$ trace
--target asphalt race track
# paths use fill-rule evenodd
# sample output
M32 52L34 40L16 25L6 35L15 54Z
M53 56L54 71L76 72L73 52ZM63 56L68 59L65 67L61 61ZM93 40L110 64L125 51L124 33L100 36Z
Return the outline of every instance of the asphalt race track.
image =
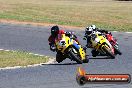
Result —
M79 86L76 81L76 72L77 68L79 65L74 62L67 59L60 64L56 63L41 66L24 68L12 69L4 70L0 70L0 88L132 88L131 82L130 84L87 84L83 86ZM21 25L5 24L1 23L0 26L0 49L19 50L27 51L29 52L41 54L55 57L55 53L51 52L49 49L48 43L47 39L50 34L50 27L35 26L27 25ZM115 59L104 59L103 57L99 57L93 58L89 55L90 60L88 64L83 64L82 66L86 69L87 73L91 73L95 74L99 73L104 74L102 73L108 74L113 73L111 74L117 73L122 74L128 74L132 75L132 33L116 32L112 32L114 37L115 36L118 40L119 46L123 54L122 56L117 55ZM83 34L83 32L79 31L74 32L76 33L82 45L86 45L84 40L82 40Z

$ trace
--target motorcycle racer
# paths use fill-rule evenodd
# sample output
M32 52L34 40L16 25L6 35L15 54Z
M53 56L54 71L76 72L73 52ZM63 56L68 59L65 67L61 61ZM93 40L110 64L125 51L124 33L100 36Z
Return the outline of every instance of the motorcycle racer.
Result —
M98 28L97 29L95 25L90 25L92 26L87 27L86 26L84 39L87 38L87 44L85 48L84 46L84 50L86 50L88 48L92 48L92 44L90 40L91 40L91 35L95 33L101 34L101 35L105 36L105 34L111 34L112 36L111 32L106 31L108 30L103 30ZM92 49L91 54L92 52L92 56L97 56L99 52L94 49ZM109 46L111 46L110 42L109 44L108 42Z
M79 42L76 35L72 32L65 32L64 30L60 30L58 26L56 25L52 27L51 30L51 34L48 39L50 47L50 50L54 52L57 51L56 58L56 61L59 63L63 61L63 60L67 58L67 57L60 52L58 51L57 50L55 44L55 40L58 36L58 34L64 34L69 37L74 39L75 41L79 43Z

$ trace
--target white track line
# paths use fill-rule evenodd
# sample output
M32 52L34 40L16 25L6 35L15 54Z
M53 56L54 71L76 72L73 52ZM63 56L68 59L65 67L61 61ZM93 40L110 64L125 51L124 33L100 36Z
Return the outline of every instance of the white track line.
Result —
M32 67L41 66L44 64L51 64L55 62L55 59L53 58L49 58L49 61L45 63L36 64L24 66L20 66L8 67L0 68L0 70L15 69L22 68ZM45 56L43 55L31 53L27 53L30 54L38 56ZM10 51L12 51L14 50L8 50L0 49L0 51L8 51L6 52ZM47 55L46 57L48 57ZM14 52L15 52L16 51L14 51Z
M5 49L0 49L0 51L4 50Z
M7 70L12 69L25 68L30 67L43 66L45 64L46 65L47 64L51 64L55 62L55 59L51 58L49 58L49 61L45 63L36 64L32 65L22 66L18 66L10 67L0 68L0 70Z
M118 32L116 31L111 31L114 32Z
M126 33L132 33L132 32L123 32ZM113 32L119 32L117 31L110 31Z
M124 32L127 33L132 33L132 32Z
M5 50L3 51L7 51L7 52L11 50Z
M55 58L49 58L49 61L45 63L36 64L32 65L22 66L18 66L10 67L0 68L0 70L11 69L23 68L30 67L41 66L43 64L50 64L55 62ZM6 52L11 51L15 52L16 51L10 50L0 49L0 51L8 51ZM45 56L43 55L31 53L27 53L30 54L38 56ZM132 32L124 32L127 33L132 33ZM111 31L114 32L119 32L117 31ZM47 55L46 57L48 57Z

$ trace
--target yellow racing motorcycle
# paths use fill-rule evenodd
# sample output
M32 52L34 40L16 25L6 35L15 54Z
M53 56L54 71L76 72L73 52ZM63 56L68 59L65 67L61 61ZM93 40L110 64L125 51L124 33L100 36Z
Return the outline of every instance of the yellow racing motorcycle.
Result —
M110 43L106 38L106 37L99 33L93 33L89 36L91 36L91 40L90 41L92 44L92 48L94 48L99 54L109 56L113 59L115 58L114 52L114 48L112 47Z
M64 34L58 34L58 38L55 39L55 43L57 50L58 51L62 53L70 59L74 61L75 61L80 64L84 63L88 63L88 59L86 58L86 54L84 50L81 45L79 45L71 36L71 38L67 36Z

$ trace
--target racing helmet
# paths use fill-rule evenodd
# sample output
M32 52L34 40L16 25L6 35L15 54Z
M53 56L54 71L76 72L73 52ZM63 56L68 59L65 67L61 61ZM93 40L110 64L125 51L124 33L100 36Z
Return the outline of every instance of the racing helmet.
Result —
M94 30L96 29L96 26L94 25L89 26Z
M55 35L56 37L59 32L59 28L56 24L56 26L53 26L51 29L51 35L55 37Z
M94 25L92 25L88 27L87 26L85 31L87 35L89 35L93 33L93 31L97 30L96 29L96 26Z
M88 36L89 35L93 32L93 29L90 27L86 27L85 32Z

